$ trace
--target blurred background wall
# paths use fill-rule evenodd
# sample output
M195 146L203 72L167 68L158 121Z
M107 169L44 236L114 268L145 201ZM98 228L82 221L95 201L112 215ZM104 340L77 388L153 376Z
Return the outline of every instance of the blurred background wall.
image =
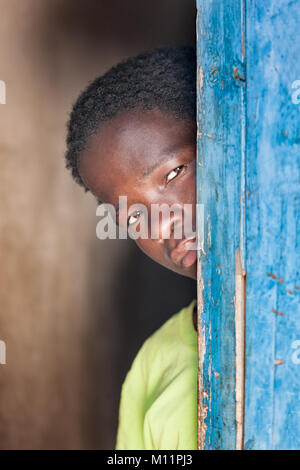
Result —
M7 365L0 365L0 449L90 448L114 449L121 385L135 355L145 339L173 314L196 296L194 281L180 277L155 264L136 248L132 241L120 240L101 241L96 239L96 201L74 184L64 167L65 126L72 103L87 83L123 58L157 46L193 44L195 39L195 0L0 0L0 80L6 81L7 103L0 106L0 339L6 342Z

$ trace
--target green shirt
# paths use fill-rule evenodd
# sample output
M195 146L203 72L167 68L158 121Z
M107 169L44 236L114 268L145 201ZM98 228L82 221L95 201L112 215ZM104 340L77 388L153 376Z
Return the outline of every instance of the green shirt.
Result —
M119 414L119 423L116 446L116 450L190 450L197 449L197 374L198 366L197 343L197 334L193 325L193 308L197 300L193 300L190 304L173 316L145 341L134 360L122 386Z

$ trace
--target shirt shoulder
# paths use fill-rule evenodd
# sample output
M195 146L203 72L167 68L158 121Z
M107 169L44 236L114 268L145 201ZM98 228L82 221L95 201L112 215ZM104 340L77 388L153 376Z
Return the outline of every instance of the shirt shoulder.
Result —
M152 359L152 355L157 356L168 353L170 350L174 351L173 345L189 347L196 351L197 339L197 333L194 328L193 323L193 309L196 304L196 300L193 300L189 305L183 308L166 321L161 327L145 340L137 355L148 356Z
M189 305L185 307L175 314L168 320L145 341L137 355L137 359L140 363L144 385L149 396L153 395L153 390L156 390L156 394L183 369L188 368L194 363L193 359L197 359L197 333L194 329L192 315L194 306L196 302L194 299Z
M188 439L191 432L193 443L195 433L191 416L195 414L194 406L197 400L195 393L196 389L197 349L192 347L191 338L195 343L197 335L192 322L192 312L196 301L195 300L170 318L144 342L136 356L127 374L122 387L119 417L119 426L116 449L156 449L166 445L173 449L177 448L182 439L180 429L187 420L187 430L184 434Z

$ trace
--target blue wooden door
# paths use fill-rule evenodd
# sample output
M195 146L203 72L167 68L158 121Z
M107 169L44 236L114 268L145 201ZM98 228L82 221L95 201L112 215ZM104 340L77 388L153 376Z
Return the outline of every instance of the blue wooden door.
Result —
M198 447L208 449L300 449L300 282L299 277L300 229L300 161L300 2L285 0L224 0L197 0L198 112L198 146L197 167L198 203L203 205L204 238L200 242L198 281L199 326L198 341L199 358ZM203 214L199 209L198 222Z

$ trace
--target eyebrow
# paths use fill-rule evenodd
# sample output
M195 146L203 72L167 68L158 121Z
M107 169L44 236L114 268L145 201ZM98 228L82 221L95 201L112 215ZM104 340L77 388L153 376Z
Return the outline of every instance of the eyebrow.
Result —
M154 171L163 164L175 158L180 150L181 150L187 146L180 144L182 145L176 145L169 149L168 149L162 153L159 158L154 164L147 168L145 170L142 174L138 179L142 181L146 178Z

